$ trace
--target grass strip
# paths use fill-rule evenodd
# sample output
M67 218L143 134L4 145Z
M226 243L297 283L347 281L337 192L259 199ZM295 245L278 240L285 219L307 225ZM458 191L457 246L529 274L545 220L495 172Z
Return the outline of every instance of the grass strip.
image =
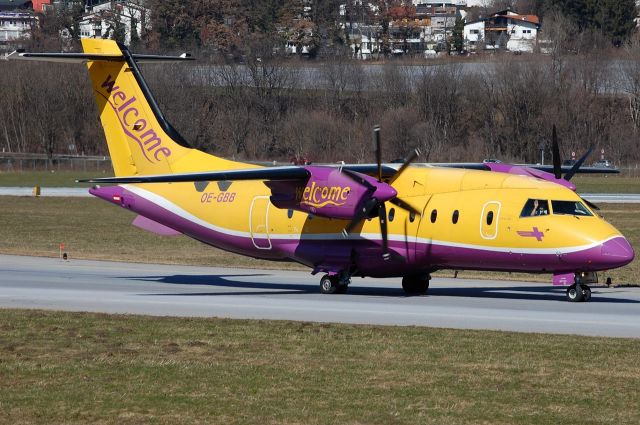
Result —
M181 424L202 423L251 424L366 424L458 424L462 423L519 424L640 424L640 365L637 361L640 340L419 328L211 319L166 318L0 309L0 424L55 423Z

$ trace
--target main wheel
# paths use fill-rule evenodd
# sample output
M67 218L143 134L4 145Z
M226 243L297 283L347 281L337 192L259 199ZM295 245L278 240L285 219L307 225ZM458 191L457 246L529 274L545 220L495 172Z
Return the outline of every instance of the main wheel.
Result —
M585 302L589 302L591 298L591 290L589 286L587 285L580 285L582 286L582 290L584 301Z
M583 289L582 285L573 284L567 288L566 296L569 302L580 302L584 301L585 297L585 293ZM589 299L590 297L590 288L589 290Z
M430 276L407 276L403 277L402 285L404 292L408 295L417 295L426 293L429 287Z
M320 285L320 290L322 294L333 294L337 292L338 288L338 281L337 277L326 274L321 278Z

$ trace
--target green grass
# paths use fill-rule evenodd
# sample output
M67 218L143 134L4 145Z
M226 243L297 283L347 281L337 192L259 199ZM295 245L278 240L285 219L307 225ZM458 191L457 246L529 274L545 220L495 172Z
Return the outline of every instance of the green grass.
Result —
M114 260L176 264L265 268L279 269L283 268L309 270L296 264L264 261L230 253L207 246L183 236L175 237L163 237L138 229L130 224L135 216L129 211L94 198L58 198L0 197L0 234L2 238L0 253L7 254L46 256L57 256L59 252L59 243L65 243L65 249L71 258ZM602 204L602 215L625 235L636 249L640 249L640 204ZM637 284L640 273L640 259L636 259L629 266L600 274L601 280L610 275L615 284ZM458 277L520 279L550 281L549 275L498 274L494 273L461 272ZM451 276L453 272L444 270L438 276Z
M112 177L114 172L101 170L91 171L75 171L61 170L59 171L40 171L18 172L0 172L0 187L32 187L36 186L45 187L90 187L92 184L80 184L75 182L76 179L87 179L97 177Z
M640 178L636 177L627 177L615 175L600 176L578 175L572 181L577 187L577 193L640 193Z
M640 424L640 364L637 360L640 340L419 328L234 320L167 318L14 310L0 310L0 424L42 423L163 424L217 423L232 424L464 424Z

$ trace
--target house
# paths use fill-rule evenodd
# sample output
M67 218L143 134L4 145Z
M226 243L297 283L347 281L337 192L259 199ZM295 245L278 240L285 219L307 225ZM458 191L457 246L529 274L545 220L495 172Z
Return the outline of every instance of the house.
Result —
M488 18L475 21L467 22L464 27L464 38L467 49L474 50L479 48L492 49L504 49L514 52L533 52L536 46L537 34L540 27L540 22L538 16L534 15L521 15L508 9L494 13Z
M424 36L425 40L438 43L445 42L451 35L457 19L465 16L466 1L462 0L450 0L446 1L440 0L414 0L413 3L416 8L416 15L418 19L428 19L428 27L425 27Z
M21 40L27 39L31 37L31 30L34 25L37 25L37 21L33 13L25 11L15 11L11 12L5 11L0 11L0 45L4 47L2 50L13 50Z
M79 21L80 38L111 38L121 41L126 45L130 45L133 39L138 38L147 30L150 28L150 11L136 2L122 1L109 1L87 8L88 11Z

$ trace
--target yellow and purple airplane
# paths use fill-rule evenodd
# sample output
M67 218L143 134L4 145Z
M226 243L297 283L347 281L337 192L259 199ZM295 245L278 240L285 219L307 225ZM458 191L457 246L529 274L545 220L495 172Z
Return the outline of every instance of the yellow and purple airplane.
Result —
M416 150L401 166L382 165L379 137L376 144L376 165L318 165L267 167L227 160L193 149L165 119L139 69L138 63L191 60L188 56L170 57L131 54L127 48L111 40L84 39L82 43L84 53L12 53L10 59L87 63L115 174L114 178L100 178L87 181L108 186L93 186L91 194L139 214L133 225L163 235L185 235L212 246L251 257L280 261L294 261L312 268L312 274L321 273L320 288L321 293L345 293L352 276L402 277L402 287L408 295L426 293L432 272L443 269L544 273L553 274L553 284L567 287L567 299L574 302L589 301L596 272L621 267L633 261L634 251L622 233L594 213L594 206L579 197L569 179L579 170L586 155L563 176L554 132L554 173L531 167L498 163L445 165L412 164L419 154Z

